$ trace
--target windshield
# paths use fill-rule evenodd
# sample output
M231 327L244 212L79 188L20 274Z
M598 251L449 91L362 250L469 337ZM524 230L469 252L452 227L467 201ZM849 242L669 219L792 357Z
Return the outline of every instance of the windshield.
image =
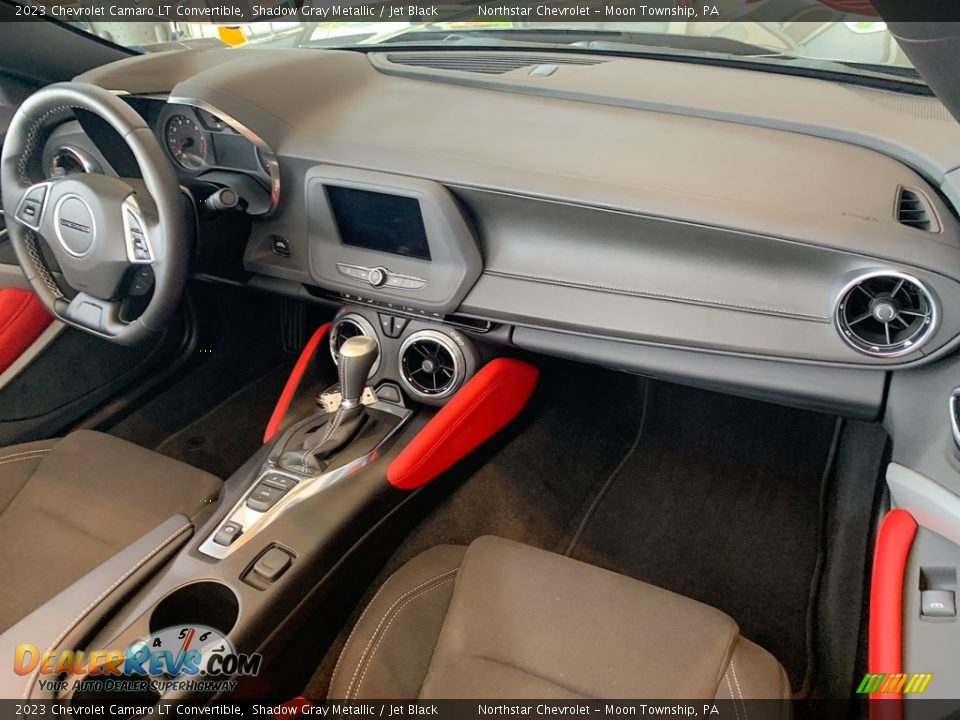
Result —
M836 20L847 16L816 0L790 0L793 20L682 21L646 22L519 22L500 19L506 8L473 5L461 12L466 18L427 22L299 22L263 20L240 25L180 22L69 22L75 27L141 53L184 47L228 46L305 48L424 47L455 48L460 47L515 48L693 57L698 56L818 69L859 75L890 76L906 82L919 83L918 76L882 21L870 20ZM741 0L756 15L756 7L774 5L778 0ZM261 17L289 10L286 6L260 6ZM551 4L530 7L569 7L568 2ZM629 11L630 5L619 5L620 11ZM478 11L489 19L476 20Z

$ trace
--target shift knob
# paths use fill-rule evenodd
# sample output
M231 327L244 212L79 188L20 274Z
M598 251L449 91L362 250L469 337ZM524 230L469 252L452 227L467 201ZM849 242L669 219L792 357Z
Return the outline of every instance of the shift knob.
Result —
M370 372L379 354L379 347L377 341L370 337L363 335L359 335L347 339L341 346L339 351L338 368L342 406L347 409L359 406L362 394L366 386L366 382Z

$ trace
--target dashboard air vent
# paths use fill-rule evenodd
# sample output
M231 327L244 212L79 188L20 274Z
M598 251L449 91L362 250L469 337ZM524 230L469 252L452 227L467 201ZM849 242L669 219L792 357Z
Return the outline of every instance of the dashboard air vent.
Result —
M330 330L329 337L329 345L331 354L335 363L339 363L339 351L345 341L352 337L363 335L368 336L379 342L378 335L369 321L361 315L354 313L345 313L335 320ZM376 374L379 368L380 360L379 355L370 372L370 377Z
M484 74L503 74L511 71L543 64L548 65L575 65L586 66L600 64L606 61L590 58L580 58L491 53L465 53L461 52L433 53L413 52L415 53L389 53L386 58L392 64L443 70L468 72Z
M898 190L896 209L897 220L904 225L929 232L937 232L939 228L935 215L927 199L921 192L901 186Z
M458 389L463 380L465 372L465 359L462 351L450 337L437 331L423 330L411 334L402 344L399 355L400 361L401 379L408 390L416 396L435 399L448 397Z
M849 284L840 295L835 312L835 321L840 335L855 349L870 356L886 358L895 357L917 350L931 335L937 321L937 309L933 298L925 287L915 278L893 271L879 271L861 276Z

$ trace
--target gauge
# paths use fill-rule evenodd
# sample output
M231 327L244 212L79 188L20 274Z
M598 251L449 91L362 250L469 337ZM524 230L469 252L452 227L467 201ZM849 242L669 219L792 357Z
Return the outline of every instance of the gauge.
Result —
M206 137L195 121L184 115L178 114L173 116L166 122L165 137L167 149L178 164L188 170L198 170L204 166L206 155Z

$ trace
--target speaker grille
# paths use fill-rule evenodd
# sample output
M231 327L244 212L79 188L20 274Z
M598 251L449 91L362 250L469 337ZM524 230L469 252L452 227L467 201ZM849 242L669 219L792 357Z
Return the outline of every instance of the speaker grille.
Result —
M841 337L859 352L876 357L895 357L910 353L918 349L931 335L936 323L937 309L932 297L920 281L899 272L882 271L861 276L847 286L840 295L835 314L835 321Z

